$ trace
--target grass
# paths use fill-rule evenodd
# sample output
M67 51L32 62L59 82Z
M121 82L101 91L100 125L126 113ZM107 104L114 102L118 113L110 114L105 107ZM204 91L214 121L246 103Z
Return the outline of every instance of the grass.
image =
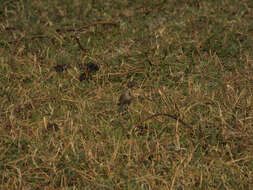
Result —
M158 189L182 190L187 189L242 189L249 190L253 188L253 50L252 0L233 1L196 1L192 0L148 1L90 1L40 1L22 0L20 1L2 1L0 8L0 103L0 189L131 189L135 190ZM135 83L133 89L134 99L124 114L118 113L117 99L130 81Z

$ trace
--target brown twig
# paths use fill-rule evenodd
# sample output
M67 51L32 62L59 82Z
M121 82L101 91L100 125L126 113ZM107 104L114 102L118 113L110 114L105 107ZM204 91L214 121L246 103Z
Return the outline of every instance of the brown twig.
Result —
M36 39L48 38L52 38L50 36L44 35L34 35L30 37L31 40Z
M191 128L193 128L191 126L186 123L181 119L174 115L163 113L158 113L153 115L152 115L145 119L140 123L142 123L146 121L154 118L160 116L166 116L178 121L183 125L186 127Z
M99 25L113 25L117 26L119 24L115 22L105 21L97 21L90 24L85 25L78 28L72 28L60 29L56 29L56 32L78 32L83 31L83 30L92 26ZM19 44L22 40L29 40L45 38L51 38L50 36L44 35L32 35L34 36L26 37L21 37L20 39L16 40L9 41L6 43L10 44L17 43ZM86 53L86 49L82 46L78 37L74 36L81 50ZM4 42L0 42L0 45L4 45L5 44ZM17 45L16 45L14 49L16 49ZM11 28L9 29L13 29L15 28Z
M75 38L79 47L83 52L85 55L87 52L87 51L82 45L80 41L79 37L75 36L77 35L72 35L71 37Z
M16 52L17 49L22 40L26 37L22 36L17 40L16 41L17 43L16 44L13 48L12 51L15 52Z
M119 24L115 22L105 21L97 21L95 22L94 22L90 24L85 25L78 28L68 28L64 29L60 28L61 29L56 29L56 32L78 32L83 31L83 30L92 26L99 25L99 24L102 25L113 25L117 26ZM26 39L30 40L29 39L31 40L39 38L50 38L50 36L44 35L33 35L35 36L27 37L22 37L22 40L28 40ZM82 47L78 38L74 38L76 39L79 46L84 52L86 51L85 48ZM7 43L10 44L18 42L18 44L21 40L19 39L17 40L8 41ZM6 44L4 42L0 42L1 46L2 45ZM12 29L16 29L14 28L9 28Z
M113 25L117 26L119 24L115 22L105 21L97 21L95 22L94 22L90 24L85 25L78 28L68 28L64 29L60 28L55 31L58 32L79 32L84 30L92 26L99 25L99 24L102 25Z

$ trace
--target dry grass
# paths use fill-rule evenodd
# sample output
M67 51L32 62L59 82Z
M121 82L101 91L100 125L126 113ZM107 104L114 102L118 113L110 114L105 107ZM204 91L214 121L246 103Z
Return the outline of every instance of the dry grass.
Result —
M253 188L253 28L252 21L253 5L251 1L196 1L192 0L148 1L74 1L40 1L23 0L19 1L2 1L0 8L0 146L0 189L96 189L102 190L121 189L142 190L232 189L236 190L241 189L249 190ZM118 113L117 101L121 93L132 80L135 84L132 90L135 97L133 101L124 113ZM99 66L99 70L95 67L92 63Z

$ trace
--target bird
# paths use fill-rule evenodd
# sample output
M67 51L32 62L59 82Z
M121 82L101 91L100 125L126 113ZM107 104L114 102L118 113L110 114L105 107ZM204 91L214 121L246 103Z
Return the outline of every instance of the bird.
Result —
M119 101L117 105L120 106L119 111L120 112L121 112L125 109L122 109L126 106L124 105L130 105L130 104L133 99L133 97L130 89L127 89L123 91L119 99Z

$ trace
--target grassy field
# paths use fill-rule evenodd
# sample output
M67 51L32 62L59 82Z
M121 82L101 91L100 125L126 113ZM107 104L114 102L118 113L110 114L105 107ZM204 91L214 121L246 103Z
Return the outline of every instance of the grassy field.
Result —
M253 0L202 0L124 0L120 1L112 0L60 0L46 1L30 0L1 0L0 7L0 169L0 189L33 190L37 189L134 190L248 190L253 189ZM121 93L129 87L134 97L130 105L126 105L120 113L118 103Z

